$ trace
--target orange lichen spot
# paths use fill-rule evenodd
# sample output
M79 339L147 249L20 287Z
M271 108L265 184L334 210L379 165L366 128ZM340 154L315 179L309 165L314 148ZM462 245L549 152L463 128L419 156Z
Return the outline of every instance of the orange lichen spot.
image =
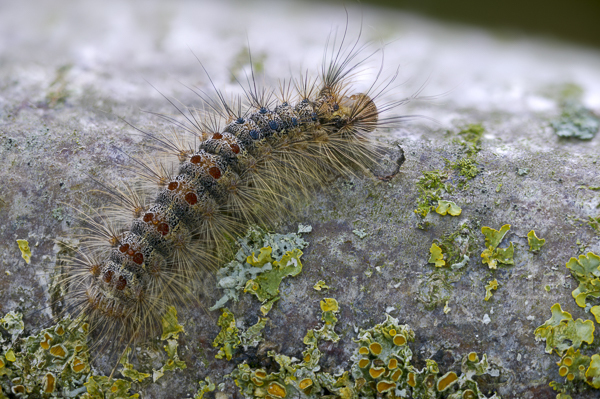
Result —
M262 379L266 378L267 377L267 373L263 370L259 369L254 374L257 378Z
M82 349L83 351L83 345L76 345L74 349L75 349L75 353L76 351L77 353L81 351Z
M374 355L378 355L380 354L382 350L382 346L378 343L376 342L374 342L370 344L369 347L371 351Z
M45 393L50 393L54 392L55 388L56 378L52 373L47 373L44 377L42 381L43 388Z
M127 284L127 280L122 276L120 276L116 279L115 286L117 289L117 290L121 291L125 288Z
M389 360L388 365L388 369L393 370L397 368L398 367L398 363L397 359L393 358Z
M584 365L580 365L578 368L582 373L585 369L585 366Z
M133 262L139 265L140 265L144 262L144 258L143 254L138 252L132 258Z
M146 213L145 213L143 217L143 221L147 223L151 222L154 216L154 214L150 212Z
M569 367L572 365L573 361L573 359L571 357L567 356L563 359L563 364Z
M209 175L213 177L216 181L217 180L221 177L221 171L218 167L214 166L212 167L210 167L208 171Z
M65 331L62 326L60 326L60 325L56 327L54 331L60 336L62 336L65 332Z
M304 357L304 362L306 363L310 362L311 358L311 357L310 353L307 353Z
M177 189L179 185L178 182L174 181L173 181L168 184L167 188L172 191Z
M213 140L218 140L222 138L223 137L221 133L217 132L218 133L214 133L212 137Z
M201 162L201 156L199 155L194 155L190 158L190 162L194 164L197 164Z
M195 205L198 201L198 198L196 194L191 192L189 192L184 197L186 202L191 205Z
M54 356L59 358L63 358L67 355L67 351L65 347L61 344L56 344L58 345L54 345L50 350L50 353Z
M476 352L472 352L468 354L468 360L471 362L477 362L478 360L478 356Z
M559 374L561 377L565 377L567 375L568 371L568 367L564 366L561 366L559 369Z
M567 378L567 380L571 381L575 378L574 374L570 373L569 373L566 378Z
M118 391L118 389L117 385L114 384L111 386L111 390L113 393Z
M398 333L397 332L395 329L390 329L389 331L389 335L393 337L394 336Z
M5 365L5 364L2 358L0 358L0 369L2 369Z
M368 359L363 358L358 362L358 366L361 368L365 368L365 367L369 366L370 363Z
M391 377L393 381L398 381L398 380L402 375L403 371L400 369L394 372Z
M451 371L450 371L438 379L437 384L437 391L442 392L448 388L458 380L458 378L455 372Z
M377 391L380 393L384 393L389 391L393 389L395 389L396 385L395 383L386 381L381 381L377 383Z
M240 148L238 144L233 143L229 145L231 146L230 147L235 154L238 154L240 152Z
M267 391L269 394L278 398L284 398L287 394L286 390L284 386L276 382L271 382L267 388Z
M402 335L396 335L393 339L394 344L398 346L402 346L402 345L406 344L406 338Z
M79 357L75 357L72 362L71 367L74 372L78 373L84 370L86 366L85 362L80 358Z
M97 277L99 276L101 272L101 268L100 265L96 264L92 265L90 265L89 268L90 273L95 277Z
M261 380L256 378L257 377L252 377L251 379L252 381L255 385L260 387L260 386L264 385L264 381Z
M368 348L366 347L360 347L358 353L364 355L368 355L370 353Z
M305 378L299 382L299 388L302 390L304 390L311 387L313 385L313 381L309 378Z
M25 387L22 385L16 385L11 388L11 389L14 394L24 394L26 391Z
M110 283L114 274L115 273L111 270L108 270L104 273L103 278L104 282L109 283Z
M416 380L415 378L416 376L414 372L409 372L408 377L407 383L412 387L415 387L416 385Z
M44 335L44 339L40 344L40 345L44 350L48 350L50 347L50 342L52 338L52 335L47 332L46 331Z
M120 245L119 247L119 251L122 253L126 253L129 249L130 245L127 243Z
M159 231L163 236L168 234L169 232L169 225L166 223L159 223L157 227L157 231Z
M462 397L464 399L476 399L477 397L474 391L468 389L463 392Z
M371 377L375 379L381 376L386 370L385 368L381 367L372 367L369 369L369 373Z

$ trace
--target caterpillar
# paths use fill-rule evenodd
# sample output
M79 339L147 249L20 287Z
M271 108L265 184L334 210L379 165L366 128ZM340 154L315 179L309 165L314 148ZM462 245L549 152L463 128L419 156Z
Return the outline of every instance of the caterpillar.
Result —
M160 319L167 306L180 303L193 291L194 284L215 268L232 239L243 234L248 225L255 223L267 225L281 219L281 215L291 211L297 202L338 175L350 175L376 161L386 146L375 139L375 129L394 125L410 116L387 115L399 106L416 98L419 92L403 100L387 102L381 100L394 82L398 73L387 79L381 79L381 69L370 86L361 92L353 88L353 79L373 53L367 54L359 39L347 45L347 28L339 44L327 45L319 77L313 80L306 74L281 82L278 89L269 90L258 85L253 70L243 86L244 97L229 102L217 88L213 97L197 90L201 106L182 109L171 102L182 116L181 120L162 115L173 127L171 134L147 132L134 127L167 154L161 162L149 156L134 161L140 166L139 174L155 188L138 190L132 186L117 188L103 185L115 204L91 214L79 211L88 228L85 239L58 279L60 285L68 287L63 311L76 317L84 316L99 343L116 342L130 344L157 335Z

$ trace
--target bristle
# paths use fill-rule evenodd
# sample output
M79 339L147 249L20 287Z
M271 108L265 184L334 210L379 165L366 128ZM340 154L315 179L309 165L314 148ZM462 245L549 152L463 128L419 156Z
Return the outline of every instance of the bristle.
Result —
M161 315L169 305L184 303L198 282L217 267L233 238L240 236L250 224L272 225L302 200L336 176L358 173L378 158L382 145L373 139L372 132L380 126L388 126L403 118L381 116L404 102L377 103L396 77L379 83L380 72L371 87L363 93L353 90L352 80L369 56L357 40L347 47L345 31L340 43L326 49L320 77L314 78L306 73L295 79L282 80L277 91L265 88L258 84L253 69L243 85L247 106L239 98L229 101L215 88L216 100L199 89L192 89L202 101L201 108L184 108L164 96L181 115L181 120L165 115L154 114L171 125L167 132L150 133L135 127L151 142L145 144L157 148L165 154L162 159L146 153L133 159L136 174L148 182L119 188L100 183L101 189L114 204L98 210L78 211L85 225L81 248L58 280L69 287L67 313L86 316L99 348L111 341L128 345L157 334Z

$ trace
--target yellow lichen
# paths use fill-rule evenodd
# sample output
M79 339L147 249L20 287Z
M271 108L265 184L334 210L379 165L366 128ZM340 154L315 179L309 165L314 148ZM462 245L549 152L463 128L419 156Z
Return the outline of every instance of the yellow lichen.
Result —
M379 343L375 342L374 342L369 345L370 350L374 355L378 355L380 354L382 350L382 347Z
M312 386L313 385L313 381L309 378L308 378L301 380L299 383L299 388L302 390L304 390Z
M463 392L462 397L464 399L475 399L476 397L476 396L475 392L469 389L468 389Z
M359 350L359 354L366 355L368 355L370 352L368 348L366 347L360 347Z
M393 339L393 343L398 346L402 346L402 345L406 344L406 338L402 335L396 335Z
M471 362L477 362L479 360L478 356L476 352L472 352L468 354L468 360Z
M44 350L48 350L50 347L50 342L52 338L52 335L47 332L45 332L44 337L44 341L41 342L40 345Z
M278 398L284 398L287 394L286 390L284 386L276 382L271 382L267 388L267 390L269 394Z
M384 367L372 367L369 369L369 373L372 378L375 379L381 376L386 370Z
M398 361L394 358L393 358L389 360L388 365L388 369L393 370L397 368L398 366Z
M376 388L379 393L384 393L396 388L396 384L392 382L384 381L380 381L379 383L378 381Z
M16 239L17 243L22 255L22 257L28 265L30 263L30 259L32 255L29 245L28 241L26 240Z
M42 385L45 393L51 393L55 391L56 377L51 373L47 373L43 379Z
M416 386L415 373L411 372L410 371L408 375L408 379L407 383L412 387L414 387Z
M428 263L433 263L437 267L442 267L446 265L446 263L444 260L444 256L440 247L434 243L433 242L430 248L430 257L428 261Z
M369 366L370 363L368 359L362 359L358 362L358 366L361 368L364 368L368 366Z
M441 392L442 392L448 388L458 380L458 378L455 372L451 371L450 371L438 379L437 384L437 390Z
M402 375L403 371L400 369L396 371L391 375L392 380L397 381Z
M63 358L67 355L67 351L65 347L61 344L56 344L58 345L54 345L50 350L50 353L54 356L59 358Z

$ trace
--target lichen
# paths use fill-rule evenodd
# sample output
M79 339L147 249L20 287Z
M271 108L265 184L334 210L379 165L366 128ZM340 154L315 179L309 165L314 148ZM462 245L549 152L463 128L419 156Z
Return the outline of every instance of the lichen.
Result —
M596 134L600 128L600 118L593 113L578 102L569 101L564 104L562 112L559 118L551 122L551 125L558 136L564 138L576 138L582 140L591 140Z
M300 360L276 353L272 351L267 354L279 365L279 371L269 373L262 368L252 367L246 363L238 365L231 375L243 395L247 398L263 398L267 399L300 397L310 399L322 398L325 391L330 397L343 399L412 397L416 399L435 398L486 398L472 377L485 374L491 371L485 354L480 360L476 353L471 353L463 358L460 377L453 370L441 375L437 362L426 358L424 367L420 370L412 364L413 354L409 344L414 341L415 334L409 326L399 324L398 320L388 315L383 323L377 325L370 329L360 331L355 341L357 346L351 358L352 363L349 370L337 369L337 373L333 375L321 368L319 361L322 355L318 348L319 339L337 342L340 336L330 334L337 321L336 314L339 310L339 305L334 299L328 298L320 302L324 324L322 328L308 331L304 339L306 348ZM499 398L494 394L489 398Z
M308 244L299 234L300 233L310 231L310 227L300 225L298 235L294 233L284 235L269 233L257 227L250 227L245 237L238 240L239 249L233 260L217 271L217 285L223 290L224 294L209 310L215 310L223 307L230 299L237 301L239 297L239 293L247 287L250 280L254 280L260 275L273 270L273 262L248 262L255 259L254 254L258 253L260 258L261 250L271 248L270 256L281 265L284 255L288 252L298 253L293 251L305 248ZM276 274L280 274L281 270L261 278L269 280L269 289L274 288ZM274 296L270 296L263 306L265 315L276 300Z
M542 239L538 238L534 230L531 230L527 235L529 247L531 252L538 252L545 243L545 239Z
M580 348L583 342L591 344L594 338L593 335L595 328L594 323L590 320L583 321L582 319L573 320L571 314L562 310L560 304L556 303L551 307L552 317L546 321L543 325L537 328L534 333L537 341L546 340L546 352L550 353L554 352L560 356L570 347L576 349Z
M437 267L442 267L446 265L446 263L444 260L444 256L440 247L434 243L432 243L432 245L430 249L430 253L431 253L428 263L432 263Z
M486 292L486 294L484 300L487 301L491 298L493 294L492 292L493 290L497 290L499 285L496 279L489 281L487 285L485 286Z
M572 258L567 262L566 266L571 272L574 278L579 282L579 286L572 292L572 295L578 305L583 308L590 306L587 301L588 297L600 298L600 257L590 251L587 255L581 255L577 258ZM594 306L592 313L597 315L600 308L600 306ZM600 321L597 317L596 321L600 323Z
M438 205L435 209L436 213L440 214L440 215L444 216L448 214L452 216L458 216L461 214L462 210L458 205L451 201L442 200L438 200Z
M94 374L90 364L87 343L88 325L81 319L64 318L54 325L28 337L23 336L24 326L21 313L9 312L0 321L2 328L0 338L0 399L3 392L30 397L77 397L85 399L115 398L138 398L139 394L131 394L132 385L147 378L151 375L135 370L132 364L128 362L129 349L120 360L122 379ZM179 332L183 332L183 328L177 323L177 313L172 306L163 319L163 327L171 326L163 330L163 336L168 338L165 348L168 355L167 363L158 371L162 375L165 371L185 368L185 363L178 358L177 352Z
M330 288L325 282L324 280L319 280L313 287L316 291L327 290Z
M21 253L21 255L27 264L29 265L32 254L29 244L27 240L18 239L16 240Z
M219 350L215 358L220 359L226 358L227 360L231 360L236 348L242 343L239 337L239 330L236 326L235 318L232 312L228 308L223 308L217 324L222 329L212 343L213 347L219 347Z
M513 265L514 263L513 257L514 253L514 247L512 241L508 248L497 248L509 230L511 226L507 224L504 225L498 230L485 226L481 230L485 237L485 242L486 248L481 255L483 264L487 264L490 269L496 269L498 263L509 265Z

